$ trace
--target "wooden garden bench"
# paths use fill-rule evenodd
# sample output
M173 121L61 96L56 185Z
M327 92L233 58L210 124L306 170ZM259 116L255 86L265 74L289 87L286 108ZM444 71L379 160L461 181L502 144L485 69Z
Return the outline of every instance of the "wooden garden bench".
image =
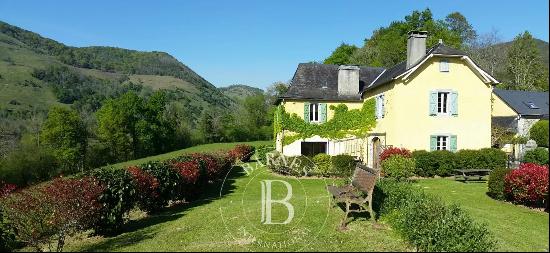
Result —
M333 203L336 207L340 203L345 203L345 214L340 226L340 229L345 229L346 227L349 213L354 212L360 213L363 212L369 212L372 218L374 214L372 207L372 203L373 191L378 177L378 173L368 168L363 169L361 165L358 165L355 169L351 184L342 187L332 186L328 186L327 189L333 196ZM351 208L352 203L358 205L359 209L352 210Z
M488 169L458 169L454 171L458 172L455 175L455 180L465 182L471 180L478 180L480 181L492 171Z

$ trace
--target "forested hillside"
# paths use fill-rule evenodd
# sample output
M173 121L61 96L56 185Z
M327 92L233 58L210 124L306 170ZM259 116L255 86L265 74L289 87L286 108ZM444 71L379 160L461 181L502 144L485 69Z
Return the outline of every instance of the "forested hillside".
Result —
M169 54L162 52L146 52L110 47L71 47L15 26L0 21L0 179L20 184L26 184L61 173L67 173L116 162L169 151L200 143L232 141L245 141L271 138L270 121L256 119L265 118L268 110L266 103L255 104L255 107L265 107L265 110L247 109L245 98L251 97L250 101L259 101L264 98L262 90L241 85L219 89Z

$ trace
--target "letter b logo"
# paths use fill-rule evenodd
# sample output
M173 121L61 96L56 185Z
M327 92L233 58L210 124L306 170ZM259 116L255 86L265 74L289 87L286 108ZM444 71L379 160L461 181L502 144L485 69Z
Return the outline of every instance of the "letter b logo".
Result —
M261 204L262 204L261 208L261 222L264 224L270 224L268 225L277 224L287 224L291 222L294 216L294 209L293 205L288 202L292 196L292 186L288 182L281 180L261 180L262 199ZM272 204L276 203L284 205L287 209L288 213L287 219L282 223L272 222ZM284 199L278 200L272 200L272 183L277 182L282 183L287 188L287 193Z

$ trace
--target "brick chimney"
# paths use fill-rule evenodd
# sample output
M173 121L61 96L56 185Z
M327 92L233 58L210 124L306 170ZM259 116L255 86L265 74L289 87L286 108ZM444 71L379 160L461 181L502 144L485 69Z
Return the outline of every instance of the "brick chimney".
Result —
M426 52L426 45L427 31L417 31L416 30L408 32L407 51L407 60L406 64L407 70L416 63L423 57L425 56Z
M361 69L357 66L349 65L341 65L338 69L338 94L344 96L353 96L359 94L359 71Z

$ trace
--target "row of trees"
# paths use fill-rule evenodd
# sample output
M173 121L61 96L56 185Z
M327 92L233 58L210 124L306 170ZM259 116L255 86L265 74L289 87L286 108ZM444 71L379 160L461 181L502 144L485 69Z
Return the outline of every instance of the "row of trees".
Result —
M427 9L423 11L415 11L402 20L393 22L387 27L383 27L375 30L370 38L365 39L364 45L360 47L343 43L333 51L331 55L324 60L324 64L351 64L390 67L404 60L406 56L407 32L414 30L426 30L429 34L427 45L432 46L442 39L446 45L464 50L485 70L502 82L501 88L528 90L548 90L548 68L544 63L535 40L528 31L518 35L511 43L504 43L495 30L485 34L479 34L462 14L458 12L454 12L448 15L442 20L434 19L431 11Z
M77 106L52 106L35 133L28 132L23 136L19 147L0 160L0 180L21 185L33 184L61 174L70 174L112 163L124 161L167 152L202 143L265 140L272 139L272 115L274 111L273 103L276 97L286 91L287 85L283 83L274 83L266 93L246 97L232 112L215 110L210 108L204 109L199 118L195 122L185 107L169 98L172 91L161 90L146 94L130 90L117 97L109 98L102 102L99 110L90 114Z

